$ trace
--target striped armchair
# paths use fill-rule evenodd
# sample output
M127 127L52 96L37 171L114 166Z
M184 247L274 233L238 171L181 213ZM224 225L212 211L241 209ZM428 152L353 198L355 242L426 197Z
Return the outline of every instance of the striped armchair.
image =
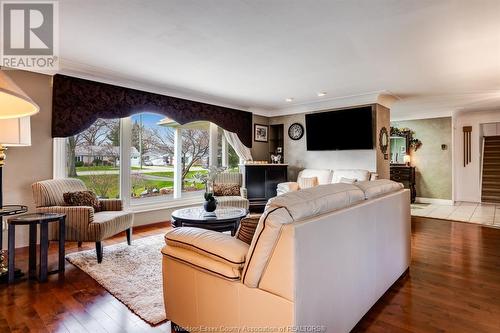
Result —
M80 247L82 242L95 242L98 263L102 263L102 258L103 250L102 241L123 231L126 231L127 241L130 246L131 240L133 220L133 214L129 212L123 211L121 200L114 199L108 200L100 200L102 211L96 213L93 208L89 206L66 206L62 195L67 192L85 191L87 189L84 183L78 179L66 178L68 179L59 179L42 181L32 184L34 200L37 208L37 212L58 213L62 213L66 214L66 241L77 241ZM49 240L58 240L58 225L49 225Z
M219 208L224 208L233 207L249 209L249 202L247 198L247 192L246 188L242 187L242 174L240 173L223 172L216 176L214 183L217 184L238 184L240 187L240 196L216 196Z

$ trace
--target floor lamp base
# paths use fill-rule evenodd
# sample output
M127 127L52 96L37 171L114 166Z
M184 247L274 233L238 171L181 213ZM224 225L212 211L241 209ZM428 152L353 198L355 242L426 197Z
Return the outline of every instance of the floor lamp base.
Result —
M14 279L17 280L21 278L25 275L21 270L21 269L16 268L14 271ZM0 283L7 283L8 281L8 271L7 271L0 273Z

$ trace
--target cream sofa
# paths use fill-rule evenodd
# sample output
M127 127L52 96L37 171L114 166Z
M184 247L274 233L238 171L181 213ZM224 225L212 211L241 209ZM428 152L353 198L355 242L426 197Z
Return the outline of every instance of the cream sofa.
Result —
M300 190L300 178L317 178L317 185L322 185L342 182L342 178L358 182L378 179L378 175L367 170L361 169L338 169L334 170L326 169L304 169L298 173L297 182L287 182L278 184L277 189L277 195L279 195L293 191Z
M269 200L250 245L226 234L195 228L177 228L165 235L166 245L162 250L164 298L167 318L188 331L209 330L215 332L239 331L245 328L268 332L280 332L301 329L321 329L325 332L349 332L367 311L407 269L410 263L410 219L409 192L398 183L387 180L378 180L347 184L330 184L285 194Z

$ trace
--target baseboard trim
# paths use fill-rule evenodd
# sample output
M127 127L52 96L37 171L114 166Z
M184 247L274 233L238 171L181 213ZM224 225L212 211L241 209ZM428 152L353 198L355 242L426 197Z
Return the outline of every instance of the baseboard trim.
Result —
M436 204L441 205L447 205L451 206L454 204L453 200L443 199L430 198L420 197L416 197L415 203L420 203Z

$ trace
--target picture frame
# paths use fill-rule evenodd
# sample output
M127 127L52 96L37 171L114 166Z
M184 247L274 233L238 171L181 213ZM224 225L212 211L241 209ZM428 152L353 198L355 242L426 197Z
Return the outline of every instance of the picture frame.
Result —
M269 126L267 125L258 124L254 124L254 141L259 142L263 142L267 143L268 142L269 130Z

